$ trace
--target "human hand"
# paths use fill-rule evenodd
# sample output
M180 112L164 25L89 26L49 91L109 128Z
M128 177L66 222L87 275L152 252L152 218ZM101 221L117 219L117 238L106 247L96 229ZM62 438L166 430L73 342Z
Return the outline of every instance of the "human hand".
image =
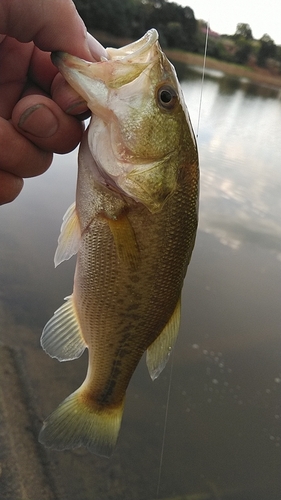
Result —
M51 62L49 51L61 50L91 61L97 60L106 55L105 49L92 37L86 33L86 29L71 0L45 0L41 3L36 0L1 0L0 7L0 204L10 202L16 198L22 189L24 177L36 176L46 171L52 162L53 152L66 153L75 148L81 139L84 125L74 116L87 111L86 104L68 85Z

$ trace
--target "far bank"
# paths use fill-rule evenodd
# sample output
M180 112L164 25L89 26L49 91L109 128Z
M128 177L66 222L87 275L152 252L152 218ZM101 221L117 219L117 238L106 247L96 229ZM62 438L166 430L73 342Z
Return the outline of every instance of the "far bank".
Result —
M225 62L217 59L210 58L207 53L206 63L206 67L210 69L214 69L222 72L228 75L238 78L246 78L258 84L274 88L281 89L281 76L271 74L269 70L256 67L243 66L232 63ZM168 57L172 60L188 64L189 65L203 67L203 57L202 55L175 49L165 49L164 50ZM109 46L120 47L132 42L133 40L126 38L116 37L101 31L95 31L91 33L106 47Z

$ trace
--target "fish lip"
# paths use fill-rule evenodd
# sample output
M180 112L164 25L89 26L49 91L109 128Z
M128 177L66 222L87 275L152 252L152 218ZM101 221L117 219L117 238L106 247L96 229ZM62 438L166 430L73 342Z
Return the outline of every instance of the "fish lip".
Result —
M136 79L149 66L154 64L159 58L158 32L155 28L148 30L142 38L118 49L112 48L107 48L108 59L102 57L100 62L90 62L64 52L59 51L51 53L51 58L53 63L59 70L69 84L86 102L89 109L95 114L107 122L111 114L108 108L108 97L111 89L120 87Z
M110 60L126 60L126 59L130 60L132 57L137 59L141 57L143 54L147 53L150 48L156 43L159 37L157 30L154 27L145 33L140 39L124 46L120 48L108 48L107 51Z
M116 61L121 61L126 64L129 64L132 60L143 63L147 62L150 55L150 51L158 40L159 36L156 29L152 28L145 33L145 35L138 40L126 45L126 46L119 48L107 48L108 59L102 57L100 61L93 63L61 51L55 51L51 53L51 59L53 63L67 79L67 73L70 71L77 70L83 74L87 74L90 69L95 66L100 66L103 62Z
M93 64L97 64L95 63L91 63L87 61L62 51L55 51L51 53L51 59L53 64L60 70L62 74L64 74L65 69L69 68L74 69L79 69L79 66L83 66L86 64L88 65Z

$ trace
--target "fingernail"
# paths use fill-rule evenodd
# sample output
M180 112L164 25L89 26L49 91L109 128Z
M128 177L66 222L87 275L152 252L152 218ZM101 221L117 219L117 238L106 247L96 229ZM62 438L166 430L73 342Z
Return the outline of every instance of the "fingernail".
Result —
M83 100L79 101L77 101L70 104L66 111L67 114L75 115L83 113L87 111L87 105L85 101Z
M56 117L48 107L43 104L38 104L29 108L22 114L20 119L18 125L23 131L31 134L37 137L42 138L47 138L52 136L57 130L59 125L58 121Z
M87 33L87 41L90 52L94 58L98 61L100 61L102 57L108 59L108 55L104 47L89 33Z

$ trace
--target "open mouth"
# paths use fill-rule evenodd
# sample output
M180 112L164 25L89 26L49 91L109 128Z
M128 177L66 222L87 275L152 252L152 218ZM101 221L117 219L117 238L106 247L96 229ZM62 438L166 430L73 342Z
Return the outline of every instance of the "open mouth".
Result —
M136 79L159 55L159 50L157 42L158 38L158 32L154 29L150 29L142 38L123 47L117 49L113 48L107 48L108 59L103 58L100 62L93 63L63 52L56 52L52 53L52 61L70 85L86 102L92 112L104 119L108 116L107 104L108 90L119 88Z
M147 55L155 43L158 39L158 32L154 29L150 29L143 37L138 40L127 45L121 48L116 49L112 48L108 48L107 51L110 60L127 60L129 63L131 59L138 62L146 62Z

